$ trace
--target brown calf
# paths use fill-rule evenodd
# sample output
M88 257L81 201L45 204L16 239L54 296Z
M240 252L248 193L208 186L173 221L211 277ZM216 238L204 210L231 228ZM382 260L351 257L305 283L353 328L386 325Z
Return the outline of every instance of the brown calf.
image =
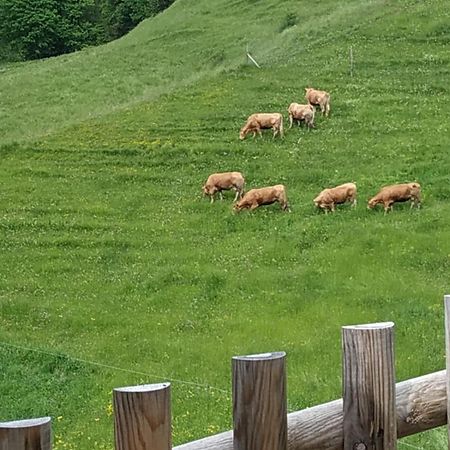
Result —
M309 129L314 127L314 121L315 111L313 106L309 104L305 105L296 103L291 103L288 109L290 124L290 128L292 128L293 122L295 120L300 124L302 121L305 122Z
M285 186L280 184L274 186L249 190L243 197L243 198L234 205L234 209L237 213L243 209L248 209L253 210L262 205L268 205L276 202L280 203L282 210L289 211L289 207L286 194Z
M312 88L305 88L305 93L306 93L305 97L309 104L320 107L322 114L328 117L330 110L330 94L324 91L317 90Z
M385 214L390 210L392 211L394 202L405 202L411 200L411 209L415 204L419 209L421 201L421 187L419 183L412 182L414 183L397 184L383 187L378 194L368 201L368 208L370 209L374 208L378 204L383 204L384 208Z
M242 141L248 134L252 132L254 138L257 132L259 136L262 136L261 129L273 129L273 139L277 134L283 137L283 116L279 113L257 113L249 116L247 120L245 125L241 128L239 137Z
M336 204L342 204L348 201L352 203L352 207L356 206L356 202L357 188L355 183L346 183L333 188L324 189L313 201L314 201L316 207L323 209L326 213L330 211L334 212Z
M239 172L225 172L223 173L215 173L210 175L205 183L202 188L203 192L203 195L209 195L211 199L211 203L215 202L214 201L214 196L218 191L222 201L223 197L222 192L224 190L229 190L233 189L236 193L234 201L243 196L245 181L243 175Z

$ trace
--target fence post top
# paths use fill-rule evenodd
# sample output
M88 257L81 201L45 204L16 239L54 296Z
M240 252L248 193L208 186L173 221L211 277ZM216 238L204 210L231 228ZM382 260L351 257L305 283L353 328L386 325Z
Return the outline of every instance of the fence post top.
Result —
M282 352L271 352L258 354L235 356L232 357L233 360L238 360L257 361L274 360L283 358L287 355L286 354L283 350Z
M133 386L124 387L118 388L114 388L114 391L120 392L141 393L147 392L158 391L166 389L170 387L170 383L168 382L164 382L166 383L153 384L149 384Z
M21 420L6 422L0 422L0 429L7 428L30 428L32 427L44 425L50 422L51 422L51 417L41 417L43 418L38 418Z
M342 329L345 330L373 330L382 329L393 328L395 324L393 323L395 322L381 322L379 323L363 324L359 325L355 325L343 326Z

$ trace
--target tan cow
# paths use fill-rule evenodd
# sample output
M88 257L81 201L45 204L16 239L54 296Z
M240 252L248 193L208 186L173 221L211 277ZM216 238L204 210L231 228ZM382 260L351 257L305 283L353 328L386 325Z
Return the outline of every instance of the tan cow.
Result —
M283 137L283 116L279 113L257 113L249 116L247 120L245 125L241 128L239 137L242 141L249 133L253 132L253 137L255 137L257 132L259 136L262 136L261 129L273 129L273 139L277 134Z
M245 194L242 199L235 204L233 209L237 212L241 211L243 209L248 209L253 210L262 205L268 205L276 202L280 203L282 210L289 211L289 207L287 199L285 186L280 184L274 186L256 189L252 189Z
M211 203L213 203L215 195L218 191L221 199L223 199L222 190L229 190L233 189L236 193L234 201L243 196L244 190L245 181L242 173L238 172L225 172L223 173L215 173L210 175L205 183L202 188L203 192L203 195L209 195L211 199Z
M320 107L322 114L328 117L330 110L330 94L324 91L317 90L312 88L305 88L305 93L306 93L305 97L309 104Z
M378 204L383 204L384 208L385 214L390 210L392 211L394 202L403 202L411 200L411 209L415 204L419 209L421 201L421 187L419 183L413 182L414 183L397 184L383 187L376 196L369 200L368 205L368 209L373 209Z
M305 105L296 103L291 103L288 109L290 124L290 128L292 128L293 122L295 120L299 122L299 126L301 122L305 122L309 129L314 127L314 121L315 111L313 106L309 104Z
M334 212L336 204L342 204L348 201L351 203L352 207L356 206L357 200L356 201L357 192L357 188L355 183L346 183L335 187L322 190L318 196L313 200L316 207L323 209L326 213L330 211Z

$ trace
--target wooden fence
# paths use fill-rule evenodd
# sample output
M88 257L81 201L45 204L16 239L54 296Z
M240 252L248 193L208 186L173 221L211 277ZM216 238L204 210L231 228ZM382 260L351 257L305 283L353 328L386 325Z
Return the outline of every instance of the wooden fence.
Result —
M447 359L447 369L395 384L394 355L394 326L392 322L342 327L343 369L343 398L338 400L303 410L287 414L285 353L281 352L233 357L232 365L233 430L175 447L176 450L396 450L397 439L446 424L448 407L447 393L450 386L450 340L450 296L445 296L445 328ZM168 450L172 448L171 439L170 382L114 389L113 395L116 450ZM0 423L0 450L51 450L51 418L46 418Z

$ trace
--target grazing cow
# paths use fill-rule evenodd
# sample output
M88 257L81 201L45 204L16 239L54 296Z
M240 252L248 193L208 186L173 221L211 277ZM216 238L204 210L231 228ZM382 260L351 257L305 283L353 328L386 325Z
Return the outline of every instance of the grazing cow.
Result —
M281 185L249 190L243 197L243 198L234 205L234 209L237 213L243 209L248 209L253 210L262 205L268 205L276 202L280 203L282 210L289 211L289 207L286 195L285 185Z
M390 210L392 211L394 202L405 202L411 199L411 209L415 204L419 209L421 201L421 187L419 183L413 182L414 183L397 184L383 187L378 194L368 201L368 209L373 209L378 204L383 204L385 214Z
M352 207L356 206L356 202L357 188L355 183L346 183L335 187L322 190L318 196L313 200L316 207L323 209L326 213L330 211L334 212L336 204L342 204L348 201L352 203Z
M229 190L233 189L236 193L234 201L243 196L244 190L245 181L243 175L239 172L226 172L222 173L215 173L210 175L205 183L202 188L203 190L203 195L209 195L211 199L211 203L213 203L215 195L218 191L222 201L223 197L222 192L224 190Z
M309 104L305 105L296 103L291 103L288 109L290 124L290 128L292 128L293 122L295 120L300 124L302 121L305 122L309 129L314 127L314 121L315 111L313 106Z
M257 113L249 116L247 120L245 125L241 128L239 137L242 141L249 133L253 132L253 137L255 137L257 132L262 137L261 129L273 129L273 139L277 134L283 137L283 116L279 113Z
M330 110L330 94L324 91L316 90L312 88L305 88L306 93L305 97L309 104L316 106L320 106L322 114L328 117Z

